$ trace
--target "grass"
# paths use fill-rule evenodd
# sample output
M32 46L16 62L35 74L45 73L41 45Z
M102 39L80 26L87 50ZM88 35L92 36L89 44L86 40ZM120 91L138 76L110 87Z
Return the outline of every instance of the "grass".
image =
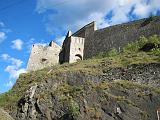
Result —
M116 67L118 66L125 67L131 64L146 63L156 62L160 62L160 47L159 49L160 43L160 37L156 35L154 35L148 38L143 37L145 36L140 37L140 39L138 41L129 43L125 46L123 47L121 51L118 52L117 50L113 48L113 49L107 52L100 53L96 56L92 58L96 59L104 59L109 61L110 60L112 64L111 63L111 67ZM153 49L148 52L144 52L139 50L147 43L151 43L155 44L156 48Z
M126 80L115 80L117 81L113 81L112 84L112 85L121 86L122 88L131 89L138 89L136 88L143 90L141 91L149 90L158 94L160 94L160 88L156 88L146 84L138 84L138 83Z
M7 115L9 114L7 113L1 109L0 110L0 120L12 120L14 119L10 117L12 116Z
M103 68L124 67L125 67L131 64L150 63L159 63L160 61L160 49L158 46L160 43L160 37L159 37L155 35L148 38L142 37L141 37L139 41L130 43L124 47L120 52L113 48L111 51L100 53L96 56L90 59L79 61L76 63L70 64L66 63L62 65L59 65L46 68L34 72L30 72L25 74L20 75L20 76L16 83L11 90L5 93L0 95L0 107L4 108L5 110L14 111L16 110L17 102L25 93L28 89L36 83L47 82L48 78L49 79L55 80L54 79L63 81L63 77L62 79L61 76L63 73L75 73L87 75L93 75L95 76L103 74ZM140 85L135 83L131 83L128 81L117 81L111 84L106 83L102 83L96 84L88 81L87 85L88 85L97 90L104 90L108 89L113 85L118 85L128 89L140 88L141 89L147 88L151 89L155 92L160 94L160 89L156 88L152 88L144 85ZM59 86L58 90L63 97L64 98L65 98L68 93L72 99L74 95L78 95L85 90L83 86L71 86L65 83L66 84L61 84L61 86ZM154 43L157 47L148 52L139 51L139 49L143 47L146 43ZM43 93L44 95L41 96L47 95L47 93ZM117 99L122 99L118 97Z

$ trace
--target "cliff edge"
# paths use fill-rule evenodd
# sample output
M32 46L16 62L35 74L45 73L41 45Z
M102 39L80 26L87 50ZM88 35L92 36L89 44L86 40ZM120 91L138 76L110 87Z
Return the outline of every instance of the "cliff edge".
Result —
M20 76L13 88L8 93L0 94L0 107L9 112L12 117L17 120L107 120L157 120L157 111L160 107L160 37L155 35L148 38L141 37L140 40L133 43L130 43L124 47L122 51L117 51L115 48L108 52L100 53L91 59L80 61L76 63L59 65L50 67L40 70L20 75Z

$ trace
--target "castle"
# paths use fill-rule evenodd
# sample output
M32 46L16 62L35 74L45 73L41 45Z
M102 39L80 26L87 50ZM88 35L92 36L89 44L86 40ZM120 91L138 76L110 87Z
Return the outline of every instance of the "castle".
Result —
M132 42L136 40L141 36L143 36L147 37L155 34L160 35L160 17L156 16L157 17L151 17L122 24L112 26L101 29L97 29L96 24L95 22L91 22L91 23L85 26L76 32L72 34L69 30L64 41L62 47L61 47L52 41L48 46L36 45L36 44L32 46L32 49L28 63L27 68L28 71L32 71L44 68L44 67L65 63L65 62L72 63L81 60L89 58L101 52L107 51L111 49L111 48L115 48L119 50L126 44L130 42Z

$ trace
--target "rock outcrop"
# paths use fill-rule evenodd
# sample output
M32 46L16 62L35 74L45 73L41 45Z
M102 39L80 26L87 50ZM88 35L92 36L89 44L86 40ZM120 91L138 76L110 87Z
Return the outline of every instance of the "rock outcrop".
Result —
M5 110L16 120L157 120L159 115L160 103L160 51L159 47L150 50L146 52L139 50L146 44L143 39L139 42L132 43L127 46L120 52L116 52L116 50L113 50L105 54L101 54L93 59L89 59L72 64L66 64L49 67L41 70L27 73L21 75L12 89L7 93L0 95L0 106ZM160 38L154 35L151 40L147 43L154 43L156 40L156 45L160 45Z
M157 89L160 85L159 79L160 67L160 63L150 63L152 64L147 64L131 65L125 68L117 67L119 68L111 68L107 69L103 68L101 75L87 75L82 72L73 72L57 73L55 78L50 79L48 78L44 81L39 84L30 87L30 89L26 92L25 96L20 99L18 103L18 109L16 119L19 120L33 120L37 119L48 120L89 120L93 119L108 120L157 120L156 111L160 105L160 91Z

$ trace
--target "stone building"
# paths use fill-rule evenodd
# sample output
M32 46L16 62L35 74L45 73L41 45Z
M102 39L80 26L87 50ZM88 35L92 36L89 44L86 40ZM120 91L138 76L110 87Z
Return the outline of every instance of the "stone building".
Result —
M71 35L71 32L69 31L63 43L62 50L60 54L60 63L69 62L67 63L72 63L77 61L78 60L83 60L84 43L84 41L85 39L82 37L75 36Z
M52 41L51 41L49 45L48 46L44 46L36 44L32 46L32 49L29 60L28 61L27 69L28 71L32 71L36 70L41 69L48 66L59 64L59 55L61 48L61 47Z
M110 50L111 48L115 48L119 50L125 45L130 42L132 42L136 40L141 36L143 36L147 37L155 34L160 35L160 17L156 16L157 17L152 17L134 21L127 23L116 25L109 27L108 27L101 29L97 29L96 27L96 23L92 22L88 24L76 32L72 34L69 30L64 41L62 47L59 46L53 42L51 42L49 46L45 47L37 45L33 45L32 51L29 60L27 69L30 71L30 70L34 70L41 69L44 67L66 62L70 63L77 62L75 61L86 59L91 57L94 56L100 52L102 52Z

